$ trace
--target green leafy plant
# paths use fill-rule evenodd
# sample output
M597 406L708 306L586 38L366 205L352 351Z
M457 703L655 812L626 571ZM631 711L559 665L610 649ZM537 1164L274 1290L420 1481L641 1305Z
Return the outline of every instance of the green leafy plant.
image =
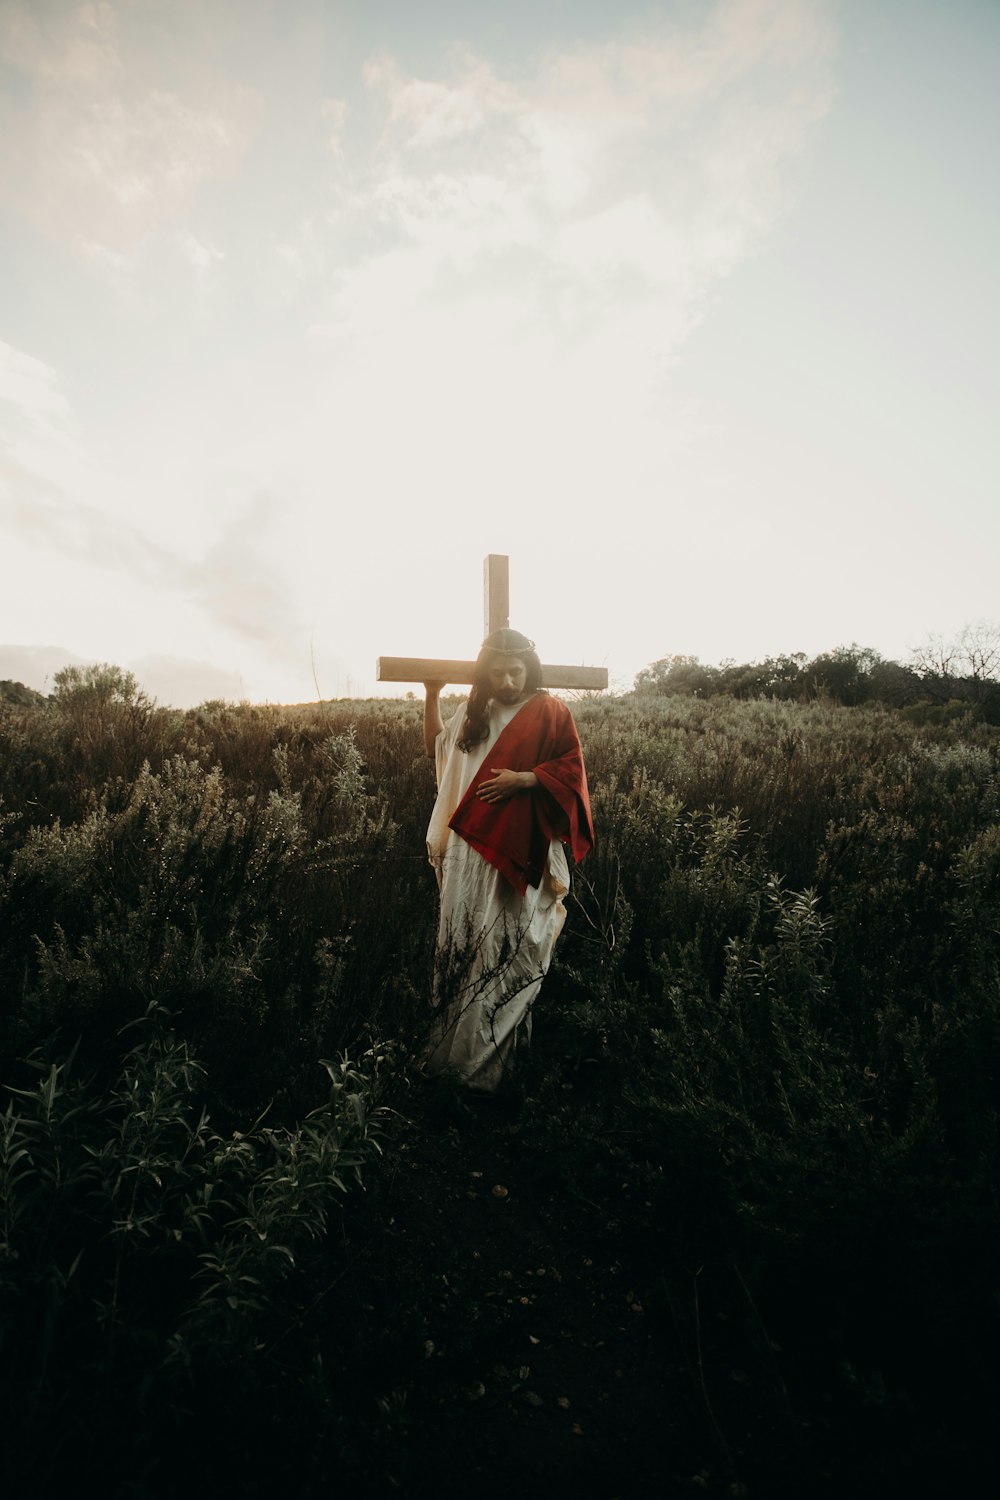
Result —
M292 1129L256 1124L224 1137L213 1129L203 1103L206 1075L185 1044L154 1013L139 1025L140 1038L123 1059L118 1075L105 1090L79 1071L75 1053L58 1058L36 1055L26 1061L35 1083L8 1086L0 1140L0 1358L7 1420L25 1477L59 1476L81 1451L145 1465L159 1461L154 1441L165 1425L185 1429L191 1402L208 1401L219 1419L235 1419L240 1394L255 1399L279 1386L304 1379L286 1364L288 1323L297 1316L296 1283L321 1254L327 1261L334 1245L329 1232L351 1188L359 1185L380 1151L386 1113L372 1102L373 1074L345 1059L324 1062L330 1096Z

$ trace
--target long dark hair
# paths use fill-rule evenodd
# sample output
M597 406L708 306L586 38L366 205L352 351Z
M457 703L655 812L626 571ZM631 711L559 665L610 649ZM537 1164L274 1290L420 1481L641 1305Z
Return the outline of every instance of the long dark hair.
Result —
M458 741L458 748L466 753L489 736L489 705L491 693L488 671L491 658L497 653L514 656L523 661L526 669L525 694L532 694L541 690L542 668L533 641L516 631L504 627L492 633L483 643L477 658L473 683L467 703L465 721L462 735Z

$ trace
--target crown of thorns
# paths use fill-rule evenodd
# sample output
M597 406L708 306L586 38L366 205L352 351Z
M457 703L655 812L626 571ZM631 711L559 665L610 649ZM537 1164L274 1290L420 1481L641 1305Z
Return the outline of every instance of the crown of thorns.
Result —
M516 655L526 651L535 651L535 642L518 632L507 627L503 627L489 634L483 642L482 648L504 654Z

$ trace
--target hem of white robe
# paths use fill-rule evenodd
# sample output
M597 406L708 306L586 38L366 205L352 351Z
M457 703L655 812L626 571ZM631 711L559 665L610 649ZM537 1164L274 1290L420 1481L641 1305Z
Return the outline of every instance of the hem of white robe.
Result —
M465 987L472 992L466 1002L452 1002L449 1008L450 1019L438 1016L422 1068L429 1077L452 1074L469 1090L485 1094L494 1094L508 1071L519 1044L530 1041L531 1010L549 968L553 951L567 917L563 898L568 892L568 884L554 876L547 859L542 885L538 889L534 916L547 884L552 897L547 906L553 925L552 933L541 946L547 949L547 956L538 973L511 995L498 994L492 1011L487 1011L491 998L489 991L503 982L503 973L496 975L477 992L477 976L473 977ZM507 1006L516 1007L514 1018L497 1040L494 1020ZM483 1035L488 1025L490 1035Z

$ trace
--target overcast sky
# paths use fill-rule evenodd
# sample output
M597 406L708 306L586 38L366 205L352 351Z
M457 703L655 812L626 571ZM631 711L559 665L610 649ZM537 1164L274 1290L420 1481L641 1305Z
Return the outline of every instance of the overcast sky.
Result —
M901 659L931 634L999 615L1000 4L991 0L327 0L0 0L0 644L128 665L160 700L183 705L211 696L289 701L372 692L378 654L473 656L482 634L482 557L510 553L512 624L534 636L546 660L606 665L621 688L651 659L683 652L714 662L859 642ZM39 689L55 658L0 650L0 676L33 659Z

